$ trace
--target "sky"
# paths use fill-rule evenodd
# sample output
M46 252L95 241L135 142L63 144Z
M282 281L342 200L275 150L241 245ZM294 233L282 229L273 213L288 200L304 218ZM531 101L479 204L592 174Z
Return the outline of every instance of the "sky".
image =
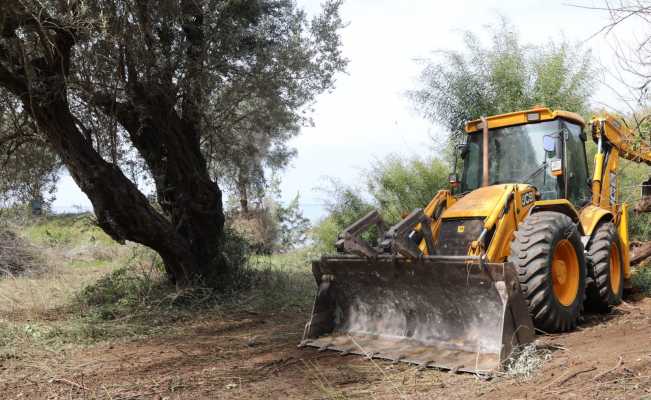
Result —
M488 26L497 21L500 15L507 17L519 32L523 43L543 44L552 39L565 38L573 42L581 42L593 51L598 62L607 66L613 64L612 40L602 35L591 37L609 22L606 13L569 5L602 6L603 2L590 0L562 1L521 1L347 0L342 8L342 17L349 25L342 31L343 53L350 61L346 72L338 77L335 89L318 97L313 116L314 126L305 128L291 143L298 151L298 155L282 175L281 189L284 202L299 194L304 214L314 221L324 215L324 193L317 188L324 187L327 177L338 179L345 183L354 184L360 181L365 169L375 160L390 154L409 156L431 152L446 132L440 127L422 118L404 93L418 86L417 78L425 60L434 58L436 49L461 49L463 31L472 30L480 37L488 35ZM57 197L53 205L54 211L70 211L76 208L91 209L90 202L65 173L58 186ZM601 87L592 99L594 104L616 104L618 100L610 89ZM641 28L634 22L616 33L620 41L632 41ZM298 4L311 14L318 12L321 0L298 0Z

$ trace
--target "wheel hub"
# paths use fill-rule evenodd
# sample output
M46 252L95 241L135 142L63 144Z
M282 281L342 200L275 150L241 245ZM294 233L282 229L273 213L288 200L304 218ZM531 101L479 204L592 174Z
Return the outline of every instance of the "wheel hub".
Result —
M565 262L561 260L556 260L553 267L554 275L553 273L554 280L556 284L563 285L566 283L567 279L567 268Z
M580 275L579 270L579 265L576 252L571 242L567 239L563 239L557 243L553 253L551 266L552 284L554 293L557 300L564 306L569 306L574 302L578 295Z

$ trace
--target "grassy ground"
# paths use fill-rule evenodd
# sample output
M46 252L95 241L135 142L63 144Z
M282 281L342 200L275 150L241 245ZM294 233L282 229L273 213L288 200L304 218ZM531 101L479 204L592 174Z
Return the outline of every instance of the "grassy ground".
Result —
M60 349L70 345L89 345L112 340L130 340L173 331L176 323L191 320L202 314L218 315L235 310L262 313L272 310L282 312L291 310L305 312L309 307L314 291L313 278L308 266L311 253L305 250L284 255L256 256L249 259L238 285L246 288L237 293L221 294L206 288L198 288L179 293L165 279L159 258L152 252L135 244L120 245L114 242L96 226L89 215L69 215L60 217L37 220L30 223L9 226L35 245L42 265L37 275L0 279L0 356L15 354L22 348L35 346L51 349Z
M342 358L330 353L296 349L314 297L314 281L308 262L318 255L308 249L283 255L250 257L237 283L238 291L222 294L203 287L179 292L166 281L157 255L137 245L117 245L98 229L87 214L17 223L10 226L35 246L40 264L35 274L0 279L0 390L5 398L92 398L121 399L148 398L261 398L274 393L289 398L339 399L350 398L494 398L555 397L566 387L593 398L624 398L626 393L651 393L651 387L645 381L651 371L651 350L643 345L651 318L651 302L639 297L651 294L651 268L637 270L634 282L640 294L607 316L590 316L576 333L542 338L542 345L527 347L511 361L508 372L488 382L469 374L458 376L356 357ZM620 339L625 336L640 346L633 346ZM590 352L597 346L605 351ZM603 343L609 336L613 343Z
M119 245L93 224L92 216L83 214L40 219L9 226L37 248L37 259L43 264L36 267L38 273L0 280L0 354L16 353L16 348L27 345L57 348L71 344L92 344L108 340L140 338L174 330L174 323L191 320L202 314L218 315L235 311L255 313L290 312L308 313L314 294L314 283L308 261L319 256L309 249L272 256L253 256L246 261L246 267L237 286L241 288L237 293L219 294L207 288L198 288L179 293L165 280L160 259L152 252L136 244ZM638 290L651 295L651 267L637 270L633 281Z

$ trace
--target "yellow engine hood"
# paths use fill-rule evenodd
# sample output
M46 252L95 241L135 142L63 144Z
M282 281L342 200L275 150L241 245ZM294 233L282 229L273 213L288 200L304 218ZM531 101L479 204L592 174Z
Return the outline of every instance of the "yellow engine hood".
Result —
M442 218L446 219L455 218L486 217L490 215L495 208L503 204L503 197L508 193L513 191L515 185L511 184L501 184L497 185L489 186L479 188L460 198L450 207L443 213Z

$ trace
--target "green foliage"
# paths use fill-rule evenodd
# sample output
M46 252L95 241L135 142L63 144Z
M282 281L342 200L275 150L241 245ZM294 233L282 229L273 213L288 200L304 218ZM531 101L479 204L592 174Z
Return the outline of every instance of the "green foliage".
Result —
M307 313L312 305L315 289L314 277L311 271L310 263L321 254L312 247L306 247L301 249L281 254L276 254L269 256L254 256L248 264L251 280L248 289L231 298L231 303L240 304L251 310L284 310L291 309ZM242 304L242 299L247 299L246 303Z
M313 229L313 238L323 251L332 251L337 235L345 228L375 208L380 210L384 219L389 223L394 223L400 220L404 214L411 212L414 208L424 208L439 190L447 186L448 165L433 157L422 159L417 157L403 158L396 155L390 155L386 159L376 161L364 175L364 184L367 191L352 186L348 186L335 179L329 180L329 188L323 189L328 215ZM372 241L377 240L372 229L364 239Z
M161 291L168 294L170 286L166 291L164 282L154 278L155 272L148 274L144 271L129 267L122 267L103 277L95 283L83 289L77 296L78 303L91 309L91 316L104 320L113 319L118 315L122 315L138 307L149 304L152 298L158 298Z
M632 277L632 281L633 287L638 289L646 295L651 296L651 268L647 265L638 269L633 273Z
M336 218L331 215L328 215L314 226L311 232L311 235L317 249L319 249L320 253L327 254L334 253L335 249L334 245L338 235L346 225L339 225Z
M370 169L366 182L369 192L377 206L388 221L397 222L405 214L416 208L422 208L426 206L437 192L447 186L447 179L449 172L449 167L444 162L432 157L426 159L414 158L401 158L395 155L391 155L385 159L375 162Z
M361 196L362 190L345 184L338 180L330 178L326 187L320 188L324 195L325 207L328 216L322 220L315 227L312 232L313 239L318 247L322 252L329 253L334 251L334 244L339 233L345 228L372 210L375 206Z
M628 203L630 205L629 214L629 230L631 239L643 241L651 240L651 213L642 213L638 214L633 211L633 207L641 199L641 184L649 178L649 171L648 166L621 159L619 168L620 178L621 201Z
M309 261L316 256L308 250L298 251L280 255L246 257L246 261L237 271L233 271L227 291L198 285L180 292L164 278L160 259L150 250L140 249L128 263L84 288L76 295L71 307L74 316L80 327L93 325L97 328L91 337L85 337L86 342L114 337L152 334L166 327L172 322L191 317L195 312L219 312L223 309L245 309L255 312L294 309L307 313L313 296L314 282L309 269ZM244 241L232 235L225 248L231 251L231 257L245 249ZM71 332L61 332L62 340L67 341Z
M310 112L317 95L334 87L336 73L344 70L348 62L341 52L342 45L339 33L344 24L340 16L341 0L328 0L323 2L321 13L311 19L291 1L251 2L260 6L260 25L242 34L249 35L256 45L251 60L244 61L245 68L220 81L211 97L207 110L210 129L203 146L209 161L209 169L224 186L238 193L240 197L250 200L264 198L269 182L265 173L283 170L297 153L287 142L299 134L301 126L311 124Z
M34 200L41 200L47 203L53 200L61 166L59 158L46 146L36 127L30 120L25 110L20 107L17 101L11 98L6 91L0 89L0 202L13 203L24 203Z
M551 41L546 45L523 45L516 30L505 18L490 29L491 40L488 45L483 44L478 35L470 31L464 33L465 50L461 51L455 50L444 50L437 52L440 57L427 63L420 76L421 87L408 94L425 117L441 124L453 134L452 139L458 141L463 138L463 127L466 122L484 115L492 115L530 108L539 105L576 112L585 115L589 109L588 101L594 82L590 52L563 40L558 43Z
M35 243L51 247L70 246L78 246L92 244L98 242L107 246L114 243L111 238L96 225L94 217L90 214L66 214L43 218L36 219L24 226L22 230L23 234L29 239Z

